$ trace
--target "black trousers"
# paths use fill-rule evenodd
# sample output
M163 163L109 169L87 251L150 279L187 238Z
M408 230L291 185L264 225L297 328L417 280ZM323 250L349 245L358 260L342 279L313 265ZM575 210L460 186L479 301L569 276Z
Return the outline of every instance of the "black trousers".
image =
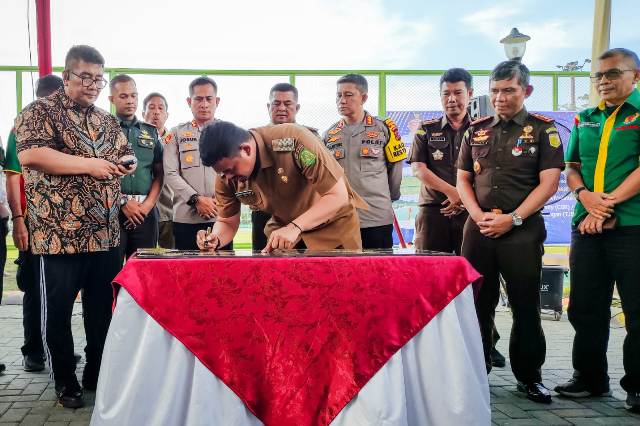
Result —
M435 205L421 206L415 220L415 239L414 243L416 249L430 250L460 255L463 236L463 230L468 214L466 210L451 218L447 217L440 213L441 206Z
M159 226L158 222L159 214L158 210L155 206L148 214L143 223L131 229L125 229L126 216L120 211L119 215L121 246L120 244L121 253L121 259L123 260L130 257L139 248L154 248L158 245Z
M363 249L389 249L393 247L392 233L393 231L393 224L373 227L360 228Z
M8 218L1 218L0 221L0 266L1 264L0 273L0 304L2 301L3 284L4 276L4 271L7 255L6 238L8 234Z
M526 219L523 224L499 238L489 238L482 235L474 221L470 217L465 224L462 254L484 278L476 302L476 307L483 343L487 371L491 371L491 351L494 340L493 336L495 312L499 297L499 274L503 275L513 317L509 346L509 355L513 372L516 379L526 383L541 381L541 367L545 361L546 345L540 317L540 288L543 248L546 232L543 219L539 213Z
M100 366L104 344L110 321L113 298L112 280L121 269L120 250L117 246L108 251L72 254L48 255L40 255L40 287L42 303L42 323L43 341L51 373L57 387L62 386L76 389L79 385L75 373L74 347L71 326L73 305L78 292L82 290L83 319L86 338L85 356L86 362L82 380L96 381Z
M606 352L609 338L612 294L615 281L622 303L627 334L623 344L623 362L625 373L620 382L623 389L628 392L640 392L640 226L626 226L594 235L581 235L577 229L573 229L570 256L570 273L571 285L568 317L576 333L574 339L572 355L574 374L594 389L606 388L609 381Z
M213 226L214 222L195 224L190 224L174 222L173 227L175 242L175 248L179 250L199 250L196 239L198 230L205 230L209 227ZM223 250L233 250L233 241L219 249Z
M252 250L261 250L266 246L267 238L264 229L267 223L271 217L271 214L262 211L256 210L251 211L252 229Z
M41 313L40 290L38 272L40 265L40 256L33 254L30 249L25 251L19 251L18 257L15 262L17 266L16 278L17 284L19 289L24 292L22 305L23 315L24 344L21 348L22 354L38 357L44 357L44 351L41 330Z

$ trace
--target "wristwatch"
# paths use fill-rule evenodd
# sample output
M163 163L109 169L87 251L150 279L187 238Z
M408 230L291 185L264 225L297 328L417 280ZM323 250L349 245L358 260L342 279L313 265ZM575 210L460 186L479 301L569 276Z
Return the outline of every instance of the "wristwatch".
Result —
M187 202L187 205L191 207L195 207L197 200L200 195L196 193L191 196Z
M514 226L521 226L523 223L523 218L514 211L514 212L511 213L512 218L512 222Z
M581 186L572 191L573 195L576 200L579 200L579 193L584 190L586 190L586 188L585 186Z

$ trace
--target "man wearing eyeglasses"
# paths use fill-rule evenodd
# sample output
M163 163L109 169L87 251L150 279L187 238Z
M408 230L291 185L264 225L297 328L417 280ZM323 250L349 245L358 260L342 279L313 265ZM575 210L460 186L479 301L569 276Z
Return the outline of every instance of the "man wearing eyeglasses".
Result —
M205 230L216 222L217 212L214 190L215 173L212 167L205 166L201 161L199 149L200 135L205 126L215 121L215 112L221 99L217 95L217 84L213 79L206 77L198 77L190 83L187 102L192 112L193 120L174 127L165 138L163 158L166 183L173 192L173 227L176 250L197 250L196 235L199 230ZM223 249L232 249L231 243Z
M640 250L640 93L636 87L640 77L640 61L637 54L627 49L617 48L606 51L599 58L599 70L591 77L602 100L598 106L584 110L577 115L565 157L567 168L567 183L577 200L573 218L570 264L571 274L571 287L568 317L576 332L572 352L574 375L568 382L554 388L560 394L571 397L607 396L610 392L606 353L608 344L613 285L615 281L622 301L627 333L623 347L625 373L620 382L623 389L627 392L626 407L633 411L640 411L640 263L637 258Z
M132 149L114 116L94 106L100 92L105 86L103 56L91 46L74 46L67 53L63 75L64 87L47 97L36 100L20 113L15 122L18 158L23 169L32 252L40 256L40 288L42 304L43 341L58 400L63 407L78 408L84 404L83 392L76 377L71 318L75 298L81 288L86 339L86 362L81 382L85 390L95 390L107 331L110 322L113 297L111 282L121 267L119 252L120 239L119 222L120 177L136 171L135 162L128 168L122 164L135 159Z

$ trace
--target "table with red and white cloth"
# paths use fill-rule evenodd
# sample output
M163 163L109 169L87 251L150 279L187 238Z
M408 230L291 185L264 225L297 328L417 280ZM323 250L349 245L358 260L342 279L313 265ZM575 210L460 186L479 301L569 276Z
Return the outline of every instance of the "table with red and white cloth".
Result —
M473 297L473 285L480 277L464 258L452 256L386 255L334 256L276 256L131 259L114 281L120 288L102 360L92 425L333 425L485 425L490 423L489 391Z

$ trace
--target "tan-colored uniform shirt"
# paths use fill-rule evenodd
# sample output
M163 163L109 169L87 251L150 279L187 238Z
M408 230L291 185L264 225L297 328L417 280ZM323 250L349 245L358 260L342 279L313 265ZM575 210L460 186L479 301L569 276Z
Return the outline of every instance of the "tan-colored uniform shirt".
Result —
M118 218L121 187L119 178L97 179L88 174L72 175L52 175L23 166L30 236L33 254L73 254L87 252L105 251L120 245L120 227ZM95 106L83 109L60 89L50 96L36 100L24 109L15 120L17 153L30 149L46 147L70 155L88 158L100 158L116 164L123 155L135 155L116 118Z
M197 123L193 120L174 127L165 138L163 159L165 178L165 182L173 192L173 222L192 224L214 222L214 220L207 220L202 218L193 207L189 206L187 202L193 194L197 194L213 198L215 192L214 185L216 175L212 167L202 166L199 149L199 139L202 128L198 127Z
M341 120L330 127L323 136L324 143L333 156L343 168L348 179L353 188L370 206L369 210L358 210L362 228L388 225L392 223L394 214L391 202L400 199L400 189L403 163L406 158L406 149L400 138L395 123L390 119L382 121L365 112L365 117L362 123L350 125Z
M345 173L323 146L322 142L302 126L294 124L281 124L249 130L256 142L258 153L257 169L252 176L243 183L233 179L219 178L216 183L216 194L219 216L227 218L239 214L241 203L273 215L266 227L267 234L278 228L285 226L309 209L320 197L328 192ZM302 233L301 237L308 249L322 250L339 248L358 249L362 247L359 222L356 208L366 208L366 204L351 188L345 178L350 202L341 208L335 215L322 225Z
M536 114L530 114L524 107L510 121L504 122L497 115L473 121L463 139L457 162L457 168L474 174L474 190L479 206L485 211L498 209L505 213L513 212L540 183L539 175L540 171L553 168L564 169L563 147L557 130L552 119Z

